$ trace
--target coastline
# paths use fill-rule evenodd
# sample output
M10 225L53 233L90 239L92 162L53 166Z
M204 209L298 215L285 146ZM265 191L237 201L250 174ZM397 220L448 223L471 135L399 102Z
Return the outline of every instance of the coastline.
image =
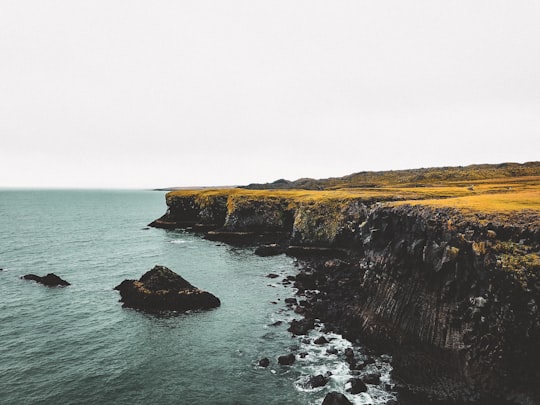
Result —
M395 191L371 190L363 195L340 191L268 190L225 189L215 190L184 190L167 194L168 213L149 225L169 229L182 228L202 233L204 237L233 244L267 245L274 243L280 248L275 251L298 257L301 267L294 285L301 291L317 290L318 294L310 294L300 311L308 319L319 318L330 328L353 341L359 339L369 347L391 353L393 359L394 377L399 383L400 403L481 404L485 403L536 404L540 399L540 351L537 344L540 339L540 282L538 253L540 244L540 213L536 208L516 211L513 206L523 196L505 192L505 205L498 204L495 210L462 209L452 198L473 199L479 194L468 196L469 190L462 186L462 195L448 197L439 205L407 195L396 196ZM430 190L423 188L409 192L430 196ZM490 201L495 193L487 192L483 201Z

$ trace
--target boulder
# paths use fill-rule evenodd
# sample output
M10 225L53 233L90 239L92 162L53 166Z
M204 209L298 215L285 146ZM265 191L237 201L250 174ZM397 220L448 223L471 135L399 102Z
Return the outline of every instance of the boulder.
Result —
M22 278L26 280L32 280L44 285L52 287L57 286L69 286L70 283L62 279L58 276L53 273L50 273L45 276L39 276L32 274L24 275Z
M305 318L304 319L298 320L294 319L290 322L290 326L287 331L289 331L295 335L306 335L309 331L310 330L314 328L314 319Z
M264 368L268 367L270 363L269 359L265 357L266 358L264 358L260 360L259 360L258 364L260 367L264 367Z
M372 384L376 385L380 384L380 379L381 375L378 373L369 373L371 374L367 374L362 377L363 382L367 384Z
M275 243L270 243L272 244L265 244L260 246L255 250L255 254L262 257L279 255L280 254L284 252L284 249L279 245Z
M114 289L120 291L122 306L150 312L201 310L214 308L220 306L220 300L211 293L201 290L195 287L176 273L164 266L156 266L146 273L138 280L125 280Z
M328 383L329 379L329 378L320 374L319 375L311 376L309 380L309 385L313 388L321 387L326 385Z
M314 344L321 345L323 345L329 343L329 341L323 336L321 336L314 340Z
M352 405L352 402L349 401L346 396L341 393L334 391L329 393L325 396L325 397L322 403L322 405Z
M279 356L278 359L278 363L281 365L292 365L295 361L296 359L294 354L292 353L288 353L290 354Z
M351 384L351 388L350 388L346 390L352 394L357 394L362 392L366 392L368 389L366 385L362 380L357 378L355 378L348 380Z

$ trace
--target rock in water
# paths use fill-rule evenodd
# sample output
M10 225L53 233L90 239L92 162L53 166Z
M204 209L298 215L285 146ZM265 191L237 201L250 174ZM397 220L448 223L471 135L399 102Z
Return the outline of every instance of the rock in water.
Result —
M50 273L45 276L38 276L33 274L29 274L22 277L23 279L28 280L32 280L44 285L49 286L69 286L70 283L62 279L58 276L53 273Z
M325 397L322 403L322 405L352 405L352 401L351 403L346 396L338 392L334 391L329 393L325 396Z
M210 293L199 289L195 287L176 273L164 266L156 266L146 273L138 280L125 280L114 289L120 291L122 306L141 310L149 312L172 311L182 311L202 309L210 309L220 306L220 300Z

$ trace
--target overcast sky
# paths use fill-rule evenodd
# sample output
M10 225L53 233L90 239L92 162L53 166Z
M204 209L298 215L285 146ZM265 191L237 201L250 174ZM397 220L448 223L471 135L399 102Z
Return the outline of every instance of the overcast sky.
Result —
M540 160L540 1L405 0L371 1L258 1L196 0L146 1L4 0L0 2L0 187L120 187L124 188L242 184L286 178L340 176L359 171Z

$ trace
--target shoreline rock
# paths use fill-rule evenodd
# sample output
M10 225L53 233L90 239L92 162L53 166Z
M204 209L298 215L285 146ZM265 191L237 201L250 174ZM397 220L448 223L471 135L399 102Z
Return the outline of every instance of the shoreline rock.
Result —
M46 286L53 287L62 287L72 285L65 280L62 279L54 273L50 273L45 276L38 276L34 274L28 274L21 277L23 279L28 280L35 281Z
M215 308L220 306L220 300L210 293L196 288L180 276L164 266L156 266L146 273L138 280L125 280L114 288L120 292L122 302L124 307L132 308L149 312L176 311L184 312L190 310L203 310Z

